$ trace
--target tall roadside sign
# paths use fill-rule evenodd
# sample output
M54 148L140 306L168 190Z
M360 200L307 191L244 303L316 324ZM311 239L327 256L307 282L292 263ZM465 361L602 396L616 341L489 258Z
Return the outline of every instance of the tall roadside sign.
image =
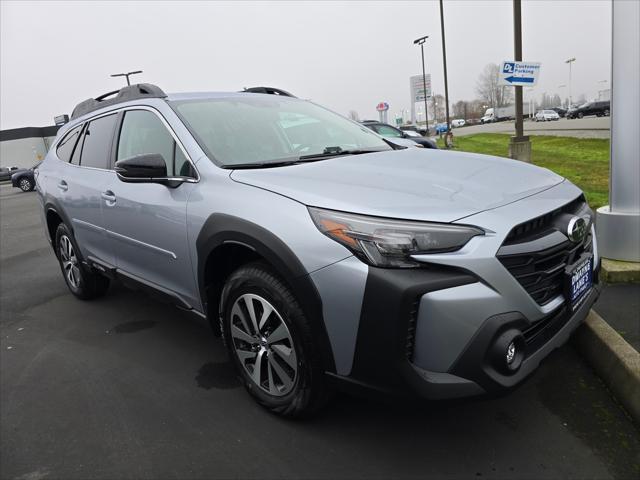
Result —
M416 124L416 115L415 104L418 102L423 102L432 96L431 87L431 74L425 74L426 84L426 90L422 75L415 75L410 77L410 89L411 99L410 103L411 107L411 120L413 124Z

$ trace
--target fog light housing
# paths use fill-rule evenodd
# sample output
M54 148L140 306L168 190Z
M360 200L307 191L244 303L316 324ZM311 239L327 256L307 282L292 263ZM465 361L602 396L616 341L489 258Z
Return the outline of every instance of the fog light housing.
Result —
M518 371L524 359L525 354L524 352L526 343L522 334L519 330L514 329L510 329L499 336L491 348L491 359L494 366L502 373L511 374Z

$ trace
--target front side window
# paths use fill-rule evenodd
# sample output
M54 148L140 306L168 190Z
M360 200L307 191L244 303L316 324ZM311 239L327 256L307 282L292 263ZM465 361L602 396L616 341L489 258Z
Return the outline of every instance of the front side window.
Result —
M104 169L110 169L111 144L117 116L113 114L98 118L89 122L85 130L83 137L82 149L80 161L80 165L84 167L90 167Z
M389 126L383 125L374 125L374 130L379 134L384 137L388 137L399 138L403 137L402 133L398 130Z
M362 150L390 150L389 145L368 129L312 103L295 99L270 95L239 95L231 97L172 101L171 105L183 119L187 127L211 159L221 166L231 168L244 165L274 163L291 160L306 156L322 155L328 152Z
M166 164L168 176L174 176L189 177L194 175L190 163L161 120L152 112L145 110L132 110L125 113L120 133L117 155L117 160L123 159L142 154L161 154Z
M74 128L68 132L62 140L58 144L56 150L56 154L60 160L65 162L69 162L81 131L82 125L81 125Z

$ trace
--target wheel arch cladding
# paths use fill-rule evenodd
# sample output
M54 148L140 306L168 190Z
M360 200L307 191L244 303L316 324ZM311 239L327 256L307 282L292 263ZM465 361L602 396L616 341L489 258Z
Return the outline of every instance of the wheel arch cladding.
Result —
M306 317L310 320L313 330L314 338L319 342L319 346L324 355L325 370L335 372L334 358L324 322L321 297L304 267L298 258L285 242L268 230L254 223L235 216L219 213L210 215L199 232L196 242L198 287L205 312L210 320L216 319L220 310L219 299L216 292L221 289L223 285L210 284L215 278L215 266L218 260L225 259L227 254L240 256L241 263L232 263L233 267L238 267L243 263L254 260L264 260L285 282L299 302ZM223 267L223 276L232 273ZM214 293L213 302L209 296Z
M55 247L55 238L57 226L61 223L65 223L73 235L73 226L64 211L59 207L58 202L53 199L49 199L45 206L45 215L48 234L52 246Z

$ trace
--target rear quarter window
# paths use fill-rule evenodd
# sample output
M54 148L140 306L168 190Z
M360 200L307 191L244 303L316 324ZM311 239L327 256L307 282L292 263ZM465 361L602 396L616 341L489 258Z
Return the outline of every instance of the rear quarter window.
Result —
M76 145L81 132L82 125L76 127L69 131L59 143L56 149L56 154L59 159L65 162L69 162L71 158L74 148Z
M110 169L111 148L117 115L113 114L107 116L101 117L91 121L85 130L83 141L80 165L84 167L90 167L104 169Z

